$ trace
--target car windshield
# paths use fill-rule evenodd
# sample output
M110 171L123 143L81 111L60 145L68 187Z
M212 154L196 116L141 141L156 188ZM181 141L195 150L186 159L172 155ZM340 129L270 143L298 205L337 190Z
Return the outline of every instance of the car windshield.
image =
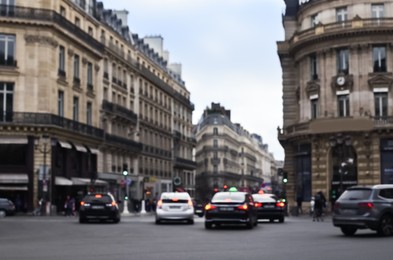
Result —
M96 202L103 203L111 203L112 201L111 197L108 195L102 195L96 194L98 195L89 195L84 198L84 202L87 203L92 203Z
M213 196L212 201L212 203L220 203L235 202L240 203L245 201L245 197L244 193L230 192L224 192L220 193L217 193Z
M340 200L364 200L369 198L371 194L371 189L349 189L351 190L347 190L341 195Z

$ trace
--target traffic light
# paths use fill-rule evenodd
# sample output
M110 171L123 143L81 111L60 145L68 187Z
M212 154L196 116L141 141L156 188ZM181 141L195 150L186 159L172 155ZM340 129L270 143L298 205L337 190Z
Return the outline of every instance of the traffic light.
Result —
M282 181L285 185L288 181L288 172L287 171L283 171L283 176Z
M337 190L336 189L332 189L331 192L331 198L332 200L336 200L337 198Z
M129 175L128 174L128 165L127 164L123 164L123 169L122 174L125 176Z

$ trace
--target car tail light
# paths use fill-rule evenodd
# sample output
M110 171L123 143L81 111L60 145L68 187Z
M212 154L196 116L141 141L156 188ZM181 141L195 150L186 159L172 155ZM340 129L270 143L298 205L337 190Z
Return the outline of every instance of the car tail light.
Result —
M86 207L90 206L90 204L83 201L81 201L80 204L81 206L85 206Z
M362 202L358 203L358 205L360 208L371 209L375 207L373 203L371 202Z
M262 207L263 205L263 203L256 202L255 205L255 207L259 208L257 207Z
M158 200L157 204L157 208L161 209L163 204L163 202L161 198L160 200Z
M97 194L96 193L95 198L102 198L102 195L101 194Z
M335 202L333 208L333 210L338 210L341 206L342 205L338 202Z
M285 203L283 202L277 202L276 205L276 207L284 208L285 207Z
M113 207L117 206L117 204L114 200L113 202L107 204L105 205L109 207Z
M212 210L217 208L217 207L209 203L209 205L208 203L205 207L205 211L207 211Z
M192 200L189 199L187 204L191 207L193 207L194 206Z
M248 210L248 206L245 202L244 204L237 207L238 209L243 210Z

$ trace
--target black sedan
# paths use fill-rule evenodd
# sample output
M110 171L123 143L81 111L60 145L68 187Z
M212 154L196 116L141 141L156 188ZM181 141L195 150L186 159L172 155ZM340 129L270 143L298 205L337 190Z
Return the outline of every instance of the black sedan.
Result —
M115 223L120 222L120 213L118 205L113 196L109 193L93 193L85 196L81 202L79 212L79 222L84 223L90 220L111 220Z
M263 219L267 219L271 222L273 222L277 218L280 223L284 222L285 214L285 203L277 199L277 197L273 194L253 194L252 196L254 200L257 211L258 219L262 220Z
M211 229L213 225L218 226L222 224L245 224L247 228L251 229L258 224L257 213L252 196L246 192L217 192L213 197L210 203L205 206L205 229Z

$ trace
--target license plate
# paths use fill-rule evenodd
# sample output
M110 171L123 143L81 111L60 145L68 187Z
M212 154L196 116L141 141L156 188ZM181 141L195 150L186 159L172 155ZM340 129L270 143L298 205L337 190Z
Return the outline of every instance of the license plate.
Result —
M104 209L104 206L92 206L92 209Z
M168 208L173 209L180 209L182 207L180 206L171 206Z
M194 212L198 213L202 213L202 210L197 210Z
M356 210L350 209L342 209L341 212L342 215L352 215L356 213Z
M274 208L274 205L264 205L264 208Z
M230 207L226 207L228 208L220 208L220 211L233 211L234 209Z

